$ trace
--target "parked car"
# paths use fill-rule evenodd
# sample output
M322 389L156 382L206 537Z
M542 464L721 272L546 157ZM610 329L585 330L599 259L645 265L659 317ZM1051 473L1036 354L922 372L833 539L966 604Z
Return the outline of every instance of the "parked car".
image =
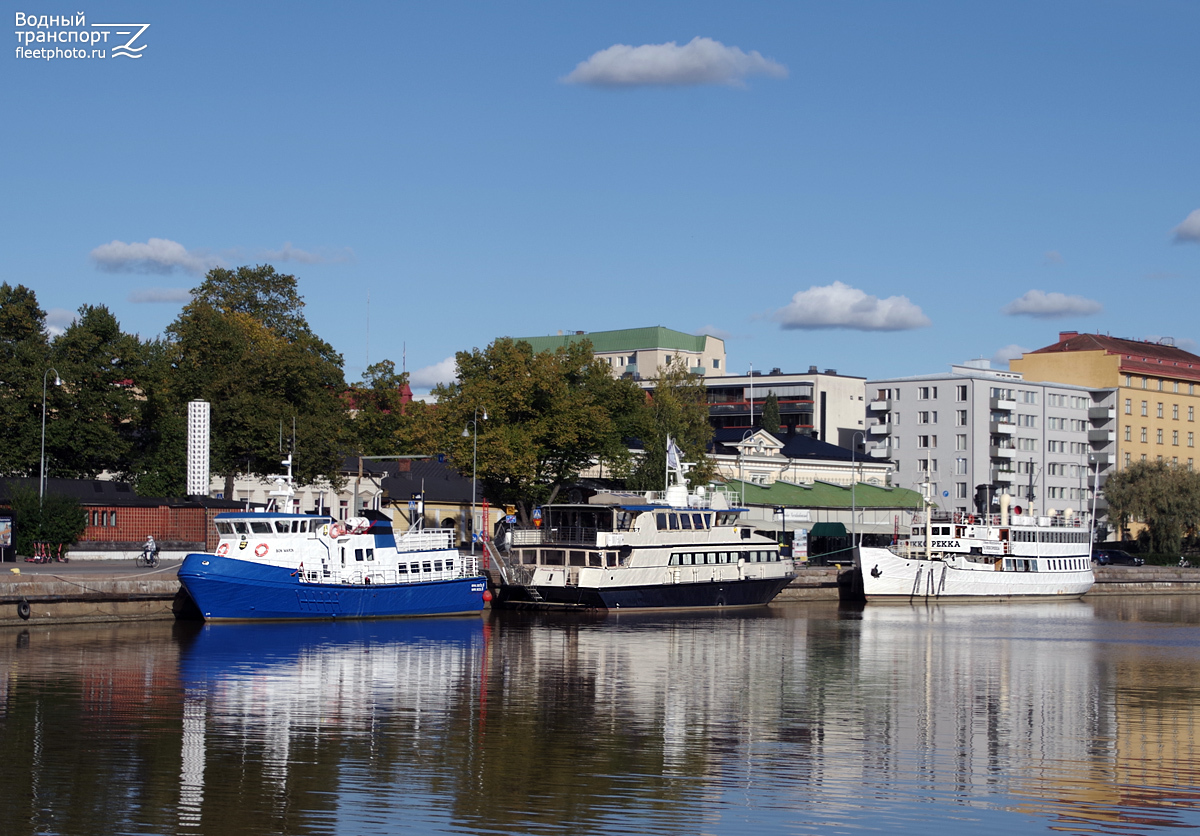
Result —
M1144 559L1133 555L1121 550L1106 549L1093 551L1092 559L1098 565L1118 565L1139 566L1144 565Z

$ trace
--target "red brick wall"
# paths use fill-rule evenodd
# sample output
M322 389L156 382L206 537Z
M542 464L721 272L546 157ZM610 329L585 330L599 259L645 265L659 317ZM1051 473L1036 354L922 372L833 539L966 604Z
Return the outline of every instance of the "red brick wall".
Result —
M142 507L85 505L88 523L80 539L81 544L88 542L141 543L150 534L159 542L176 541L196 543L204 542L207 549L215 548L218 539L211 519L220 511L199 507ZM110 524L115 514L115 525Z

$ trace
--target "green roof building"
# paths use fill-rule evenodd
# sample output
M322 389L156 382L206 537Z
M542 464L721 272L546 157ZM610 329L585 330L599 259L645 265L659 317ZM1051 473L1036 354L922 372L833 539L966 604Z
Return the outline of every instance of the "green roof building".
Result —
M634 379L651 378L673 358L677 356L684 360L692 372L707 376L720 376L726 373L725 343L719 338L707 335L695 335L677 331L661 326L650 327L591 332L578 331L538 337L514 337L514 341L528 342L535 352L551 351L582 340L590 340L595 355L612 368L614 376L628 375Z

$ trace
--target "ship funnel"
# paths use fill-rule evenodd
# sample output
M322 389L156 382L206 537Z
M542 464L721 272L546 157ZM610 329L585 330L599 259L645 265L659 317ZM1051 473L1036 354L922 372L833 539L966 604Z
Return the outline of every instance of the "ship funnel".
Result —
M1007 527L1009 523L1009 509L1011 501L1011 496L1005 493L1000 496L1000 522L1001 526Z

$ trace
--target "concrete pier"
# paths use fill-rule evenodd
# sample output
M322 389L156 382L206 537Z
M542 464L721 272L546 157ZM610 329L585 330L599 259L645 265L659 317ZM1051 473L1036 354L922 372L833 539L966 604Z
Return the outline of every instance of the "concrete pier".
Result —
M138 569L129 562L103 561L76 561L69 564L0 564L0 627L30 624L72 623L172 619L180 603L181 589L177 576L178 561L168 561L156 569ZM1200 568L1151 566L1133 567L1096 567L1096 584L1084 599L1100 596L1148 594L1200 594ZM834 601L839 599L838 580L842 568L813 566L799 569L795 580L777 596L777 602Z

